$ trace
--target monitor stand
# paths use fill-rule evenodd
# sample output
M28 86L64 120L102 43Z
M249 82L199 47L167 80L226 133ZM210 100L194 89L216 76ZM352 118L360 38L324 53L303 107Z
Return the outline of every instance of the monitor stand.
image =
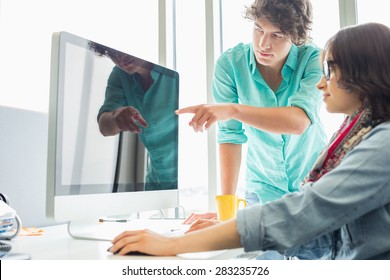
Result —
M94 240L109 241L113 239L114 233L109 230L110 229L104 230L99 225L104 223L99 223L99 221L94 219L87 220L86 218L82 220L72 220L68 222L67 229L70 236L75 239Z

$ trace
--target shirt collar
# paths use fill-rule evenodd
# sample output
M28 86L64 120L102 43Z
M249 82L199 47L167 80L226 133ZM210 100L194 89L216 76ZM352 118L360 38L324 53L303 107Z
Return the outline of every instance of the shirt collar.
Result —
M297 65L298 59L298 48L297 46L293 44L290 49L290 51L285 64L283 68L286 66L288 66L293 70L295 70Z
M256 60L255 57L253 48L253 44L251 42L250 47L250 52L249 63L252 76L257 70Z

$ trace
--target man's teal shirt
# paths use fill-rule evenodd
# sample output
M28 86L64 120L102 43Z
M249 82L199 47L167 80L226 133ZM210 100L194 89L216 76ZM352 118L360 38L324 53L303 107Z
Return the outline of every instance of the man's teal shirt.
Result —
M134 74L130 75L115 65L108 79L104 103L99 110L98 119L101 113L109 111L113 111L124 106L131 106L137 108L148 124L148 128L143 128L139 136L149 155L147 167L146 184L145 188L148 190L169 189L177 189L178 167L178 118L174 111L178 109L179 95L178 97L179 86L179 78L176 72L170 71L158 65L154 65L151 74L154 81L150 88L146 92L142 87L139 74Z
M304 110L311 121L310 125L302 135L281 135L266 132L233 120L219 122L218 143L248 144L246 164L246 191L256 193L262 203L274 200L287 193L299 190L300 184L312 167L319 154L323 149L327 141L319 115L322 100L322 96L316 85L322 74L320 66L320 50L312 45L297 46L293 45L282 69L282 81L275 93L266 83L257 69L252 44L241 44L223 53L216 63L213 82L213 93L216 103L236 103L262 107L276 107L295 106Z

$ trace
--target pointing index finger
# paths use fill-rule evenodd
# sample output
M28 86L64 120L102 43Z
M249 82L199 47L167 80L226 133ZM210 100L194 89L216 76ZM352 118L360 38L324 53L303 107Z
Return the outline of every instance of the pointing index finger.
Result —
M181 115L179 114L190 113L196 113L198 106L190 106L188 107L182 108L175 111L176 114Z

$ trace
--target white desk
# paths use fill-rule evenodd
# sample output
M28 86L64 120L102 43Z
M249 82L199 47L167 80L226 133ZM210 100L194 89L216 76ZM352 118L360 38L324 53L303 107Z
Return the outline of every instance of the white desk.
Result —
M30 255L32 260L108 260L145 259L153 260L160 259L169 260L173 259L177 260L194 259L212 259L216 260L231 259L242 253L244 249L222 250L224 251L185 254L173 257L136 256L133 255L125 256L114 255L106 251L112 245L107 241L89 240L75 239L70 236L67 231L67 224L41 228L44 230L42 236L19 236L11 241L12 248L11 253L21 253Z

